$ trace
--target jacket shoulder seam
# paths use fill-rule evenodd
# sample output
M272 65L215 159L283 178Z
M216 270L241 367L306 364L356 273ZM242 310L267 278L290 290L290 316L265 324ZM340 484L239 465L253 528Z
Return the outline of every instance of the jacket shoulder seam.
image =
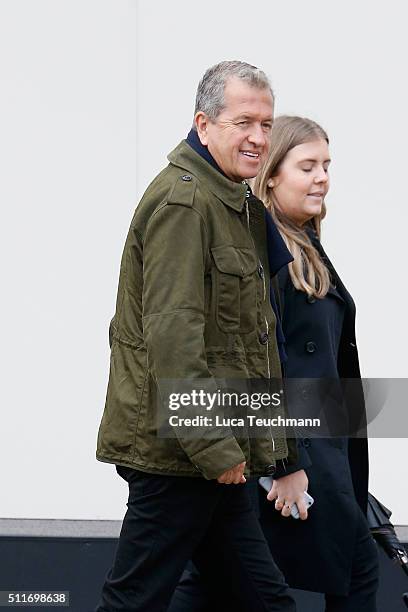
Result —
M186 208L192 211L198 215L201 219L204 228L207 244L207 248L209 244L209 234L205 217L201 211L194 206L186 206ZM169 204L168 200L164 200L154 211L151 216L148 223L149 224L154 217ZM183 204L180 205L184 206Z
M197 183L197 179L189 174L183 174L176 179L167 198L167 203L170 204L180 205L189 207L193 207L194 200Z

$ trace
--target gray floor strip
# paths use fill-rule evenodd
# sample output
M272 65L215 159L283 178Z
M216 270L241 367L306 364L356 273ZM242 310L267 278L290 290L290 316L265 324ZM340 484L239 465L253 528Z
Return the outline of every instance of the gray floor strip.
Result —
M62 537L97 538L118 538L121 525L121 521L99 520L71 520L49 519L0 519L0 537L53 537L58 538Z
M72 520L50 519L10 519L4 518L0 520L0 537L41 537L60 538L64 537L71 538L118 538L121 525L121 521L103 520ZM396 531L399 538L402 542L408 543L408 526L396 526Z

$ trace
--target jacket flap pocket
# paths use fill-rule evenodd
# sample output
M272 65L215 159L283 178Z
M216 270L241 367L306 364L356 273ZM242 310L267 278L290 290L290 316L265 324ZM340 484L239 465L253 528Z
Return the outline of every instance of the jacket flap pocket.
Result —
M225 274L230 274L235 276L244 277L249 274L252 274L257 269L258 263L254 254L250 249L238 249L230 245L211 248L212 255L216 266L219 271Z

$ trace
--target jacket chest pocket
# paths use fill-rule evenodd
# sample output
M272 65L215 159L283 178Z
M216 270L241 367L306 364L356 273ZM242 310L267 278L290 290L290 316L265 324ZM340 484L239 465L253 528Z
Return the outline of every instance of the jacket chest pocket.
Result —
M252 331L256 328L257 314L257 277L258 261L256 255L251 249L228 246L221 246L210 249L214 260L213 281L215 301L215 313L217 324L222 331L229 333L246 333Z

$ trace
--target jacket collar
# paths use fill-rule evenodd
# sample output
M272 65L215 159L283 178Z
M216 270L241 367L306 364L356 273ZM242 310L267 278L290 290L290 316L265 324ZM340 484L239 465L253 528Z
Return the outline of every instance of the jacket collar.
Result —
M184 139L168 156L169 162L173 165L191 173L199 179L205 181L206 185L210 191L226 205L238 212L242 212L244 206L247 189L246 183L236 183L226 177L213 167L195 151L192 148Z
M200 140L198 134L196 130L192 128L188 134L186 140L190 147L203 158L213 167L224 176L228 178L216 162L214 158L211 154L207 146L203 145Z

